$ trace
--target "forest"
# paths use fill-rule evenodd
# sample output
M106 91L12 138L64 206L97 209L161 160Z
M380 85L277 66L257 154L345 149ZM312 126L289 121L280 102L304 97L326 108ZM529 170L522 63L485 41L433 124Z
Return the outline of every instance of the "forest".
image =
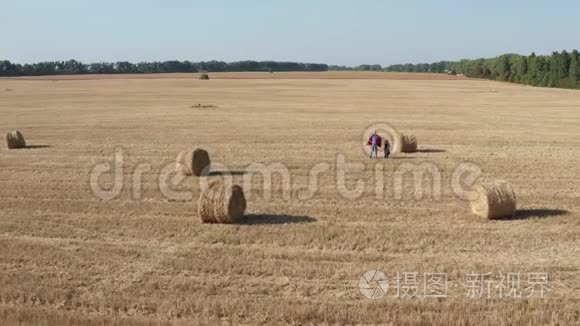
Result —
M580 69L579 54L577 50L570 51L554 52L550 55L537 55L533 53L529 56L514 54L505 54L494 58L468 59L457 61L442 61L433 63L399 64L384 66L377 64L365 64L353 67L312 63L265 61L238 61L234 62L214 61L195 62L183 61L146 62L134 63L123 61L113 63L105 62L85 64L76 60L42 62L30 64L16 64L5 60L0 62L0 76L30 76L76 74L171 73L220 72L242 72L327 71L372 71L395 72L432 73L460 74L472 78L478 78L517 83L535 86L576 89L580 87Z
M173 73L180 72L184 73L201 72L230 72L253 71L273 72L278 71L328 71L328 65L324 64L292 62L260 61L240 61L234 62L212 61L198 62L182 61L146 62L134 63L123 61L113 63L109 62L105 62L85 64L76 60L42 62L31 64L16 64L5 60L0 62L0 76L29 76L52 75L91 74L116 74L129 73L133 74L158 73Z
M399 72L436 73L461 74L471 78L479 78L545 87L576 89L580 87L580 71L579 54L577 50L570 51L554 52L550 55L537 55L533 53L529 56L514 54L506 54L493 58L455 61L443 61L434 63L400 64L383 67L379 65L362 65L354 67L336 66L329 66L329 70L353 70Z

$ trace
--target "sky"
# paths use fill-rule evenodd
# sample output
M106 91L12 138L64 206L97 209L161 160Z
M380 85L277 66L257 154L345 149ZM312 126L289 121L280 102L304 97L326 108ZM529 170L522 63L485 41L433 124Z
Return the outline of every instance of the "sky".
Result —
M217 60L229 61L252 60L296 61L344 65L413 63L497 56L505 53L548 54L554 51L580 49L580 0L479 0L309 0L238 0L189 0L92 0L0 0L0 60L9 60L18 63L75 59L88 63L92 62L189 60L194 61Z

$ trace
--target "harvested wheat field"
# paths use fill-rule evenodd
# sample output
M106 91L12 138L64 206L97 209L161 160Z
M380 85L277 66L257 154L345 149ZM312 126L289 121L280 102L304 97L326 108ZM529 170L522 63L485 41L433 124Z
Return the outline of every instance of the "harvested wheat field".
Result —
M0 78L0 133L19 129L26 137L27 148L10 150L0 147L0 324L118 325L183 324L490 324L579 324L580 316L580 91L536 88L449 76L401 74L314 73L228 74L209 73L210 81L198 80L198 74L21 78ZM468 201L453 194L453 171L465 161L481 169L481 180L507 180L516 193L518 210L511 220L489 220L472 214ZM203 224L197 213L200 190L210 182L228 179L224 169L230 168L234 183L243 185L247 200L246 216L240 224ZM363 134L372 123L387 122L402 132L417 136L419 147L416 153L396 153L391 159L368 159ZM208 151L214 171L204 178L175 174L175 159L181 150L200 147ZM433 288L432 273L447 276L445 295ZM441 177L414 179L420 166ZM386 278L361 278L369 270L382 271ZM268 177L259 171L265 166L281 172ZM359 185L362 195L351 195Z

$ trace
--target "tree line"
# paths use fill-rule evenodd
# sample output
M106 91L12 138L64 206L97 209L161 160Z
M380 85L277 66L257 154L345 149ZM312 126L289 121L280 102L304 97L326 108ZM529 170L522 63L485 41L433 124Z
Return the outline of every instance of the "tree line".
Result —
M365 64L352 67L345 66L331 65L329 66L329 70L340 71L373 71L396 72L422 72L441 73L445 73L451 70L454 62L448 61L440 61L442 62L431 63L427 63L413 64L409 63L405 64L399 64L387 66L384 67L378 64Z
M182 61L146 62L134 63L123 61L112 63L108 62L94 63L86 64L75 60L42 62L31 64L17 64L6 61L0 61L0 76L30 76L76 74L113 74L132 73L136 74L145 73L169 73L182 72L186 73L205 72L230 72L253 71L269 72L282 71L327 71L329 66L325 64L292 62L260 61L240 61L234 62L212 61L198 62Z
M263 61L238 61L234 62L212 61L197 62L183 61L146 62L134 63L123 61L112 63L106 62L86 64L75 60L43 62L31 64L16 64L9 61L0 61L0 76L28 76L74 74L166 73L182 72L186 73L205 72L236 72L249 71L264 72L287 71L325 71L332 70L339 71L343 70L401 72L424 72L437 73L460 74L473 78L480 78L546 87L571 88L580 88L580 56L577 50L571 51L554 52L550 55L537 55L533 53L528 56L513 54L505 54L494 58L456 61L442 61L433 63L405 64L397 64L384 67L378 64L366 64L353 67L312 63Z
M494 58L456 61L442 61L434 63L400 64L383 67L379 65L362 65L354 67L338 66L329 66L329 70L353 70L399 72L424 72L437 73L460 74L473 78L479 78L517 83L535 86L563 88L580 88L580 57L578 51L566 52L554 52L550 55L537 55L533 53L528 56L513 54L505 54Z
M524 84L544 87L567 88L577 89L580 85L578 81L580 77L579 51L575 50L571 52L564 51L560 52L554 52L550 55L537 55L533 53L529 56L510 54L502 55L498 57L490 59L463 60L455 64L453 68L457 73L461 73L469 77L480 78Z

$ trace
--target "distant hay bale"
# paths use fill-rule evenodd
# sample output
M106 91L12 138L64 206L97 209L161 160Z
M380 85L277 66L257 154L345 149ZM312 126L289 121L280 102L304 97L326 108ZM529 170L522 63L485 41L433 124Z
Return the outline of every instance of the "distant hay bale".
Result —
M208 80L210 79L208 74L206 73L202 73L201 75L200 73L200 78L198 79L204 80Z
M185 175L201 176L205 172L209 172L205 169L210 167L210 160L208 152L200 148L196 149L183 151L179 153L176 159L176 171Z
M417 152L417 148L418 146L416 137L412 135L398 134L397 133L394 138L393 152L398 153L408 153Z
M13 149L22 148L26 147L26 143L23 136L21 132L17 130L13 131L6 134L6 138L7 146L9 149Z
M198 204L198 215L203 223L222 223L229 224L238 222L243 218L246 207L246 202L242 188L237 185L226 186L221 182L215 182L210 184L207 190L201 193Z
M471 202L471 209L473 213L479 216L490 219L495 219L513 216L516 210L516 196L512 187L506 181L496 181L490 183L480 184L474 188L479 196Z

